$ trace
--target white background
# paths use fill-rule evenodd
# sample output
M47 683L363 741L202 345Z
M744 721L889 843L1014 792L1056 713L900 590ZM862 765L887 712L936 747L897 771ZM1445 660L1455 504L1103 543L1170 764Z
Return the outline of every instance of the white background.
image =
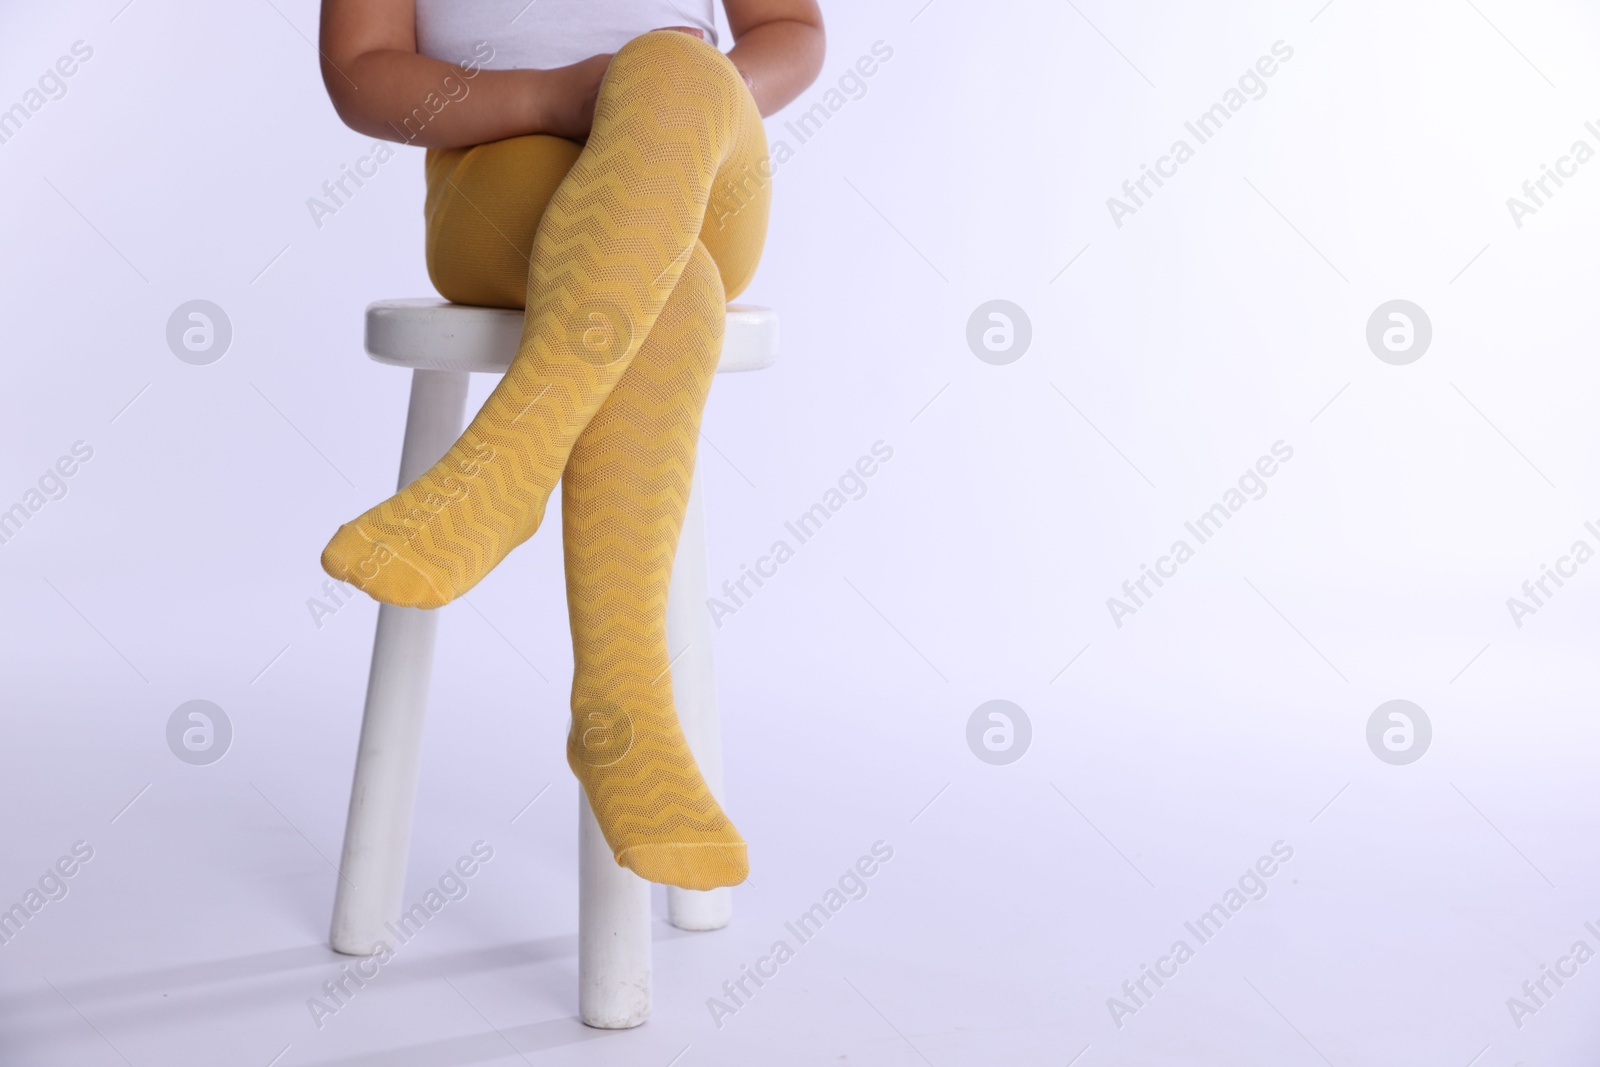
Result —
M0 954L0 1063L42 1065L608 1063L1578 1065L1600 1049L1600 963L1591 962L1518 1028L1506 1003L1581 938L1597 951L1595 654L1600 563L1591 563L1518 628L1505 602L1600 519L1595 473L1597 160L1517 227L1505 202L1600 120L1596 13L1576 3L1440 2L828 4L829 56L820 82L768 126L772 141L880 39L895 54L780 171L766 257L745 301L777 308L784 326L778 367L717 381L704 426L713 580L735 577L880 439L894 459L716 635L731 813L751 845L753 877L726 932L689 936L657 923L654 1018L626 1034L586 1030L576 1017L576 793L561 750L570 666L556 521L443 616L407 895L413 900L478 839L496 849L470 890L320 1031L305 1004L344 963L324 943L376 608L363 598L315 625L319 551L337 525L393 491L408 380L361 354L361 309L373 299L430 294L421 259L421 150L405 149L319 229L305 202L371 145L338 123L317 77L312 0L11 5L0 18L0 108L81 39L94 55L0 152L0 298L7 382L0 396L0 508L14 503L79 439L95 456L0 552L4 604L0 904L10 906L77 840L95 856ZM1137 615L1115 626L1105 604L1280 439L1295 456ZM880 839L894 860L720 1030L706 1005ZM1281 39L1294 56L1136 215L1114 225L1105 202ZM1106 1004L1278 840L1295 855L1195 958L1119 1028ZM236 731L224 760L191 768L166 748L166 718L191 698L219 703ZM195 297L223 306L235 337L219 363L190 367L166 348L168 314ZM967 749L968 715L996 697L1024 707L1034 734L1021 761L990 767ZM1399 297L1426 309L1434 342L1408 367L1380 362L1364 341L1372 310ZM1391 767L1367 748L1368 716L1397 697L1426 709L1434 740L1419 762ZM968 315L996 297L1026 309L1034 339L1016 363L982 363L965 343Z

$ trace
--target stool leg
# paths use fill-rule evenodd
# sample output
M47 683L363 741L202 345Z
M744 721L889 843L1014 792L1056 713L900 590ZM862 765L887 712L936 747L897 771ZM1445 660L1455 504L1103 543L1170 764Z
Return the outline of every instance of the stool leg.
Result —
M722 756L712 652L712 627L707 608L709 584L702 480L696 468L669 587L667 618L668 652L673 659L672 678L674 703L687 740L708 787L720 800L723 796ZM728 925L732 916L732 891L727 887L704 891L668 887L668 921L683 930L716 930Z
M331 948L342 953L365 956L393 937L384 926L398 920L402 904L416 782L438 617L435 611L382 605L379 611L330 935ZM413 374L399 480L402 488L438 460L458 437L463 425L468 373L418 369Z
M617 1029L636 1027L647 1020L651 1005L650 884L617 863L579 786L579 1011L582 1022L594 1028Z

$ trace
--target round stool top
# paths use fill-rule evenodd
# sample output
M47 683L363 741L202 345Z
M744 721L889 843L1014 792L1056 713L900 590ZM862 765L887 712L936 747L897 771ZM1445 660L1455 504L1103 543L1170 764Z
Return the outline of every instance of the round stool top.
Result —
M462 305L432 297L377 301L366 308L365 348L374 361L401 367L468 372L505 372L515 354L522 333L523 311ZM718 373L758 370L773 365L777 360L778 316L772 309L731 303L727 308L724 342Z

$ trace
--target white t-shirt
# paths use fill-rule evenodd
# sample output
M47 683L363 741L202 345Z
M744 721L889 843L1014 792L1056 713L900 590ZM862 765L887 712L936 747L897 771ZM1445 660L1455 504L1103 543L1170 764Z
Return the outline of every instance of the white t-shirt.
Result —
M613 53L629 40L652 30L673 25L700 28L709 42L716 44L713 0L420 0L416 0L416 32L418 53L462 65L470 61L483 69L546 69L568 65L596 54ZM488 49L494 50L488 59L481 58Z

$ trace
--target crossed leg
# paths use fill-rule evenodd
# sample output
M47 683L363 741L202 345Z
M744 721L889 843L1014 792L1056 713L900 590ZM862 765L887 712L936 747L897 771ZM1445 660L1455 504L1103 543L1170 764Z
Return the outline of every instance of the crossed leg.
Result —
M767 154L759 114L736 69L717 49L686 34L660 30L632 40L617 52L599 90L593 132L538 220L526 277L524 330L517 355L504 377L458 441L437 464L395 495L340 527L323 552L324 569L387 603L424 608L441 606L470 589L511 550L534 532L575 441L633 361L703 233L709 251L740 246L739 234L764 233L765 210L734 212L731 227L723 225L726 210L707 211L717 190L745 179ZM497 156L488 144L457 168L485 171ZM515 196L518 176L480 174L480 179Z
M457 302L526 308L524 335L513 365L462 437L435 467L390 499L341 528L323 554L326 569L386 602L431 608L462 594L537 527L556 480L562 479L569 608L576 662L568 756L618 861L648 879L699 889L742 882L747 869L744 844L706 786L677 724L665 638L666 595L693 470L700 415L720 350L725 300L749 282L767 225L766 144L753 101L726 57L691 36L650 33L619 50L601 88L593 134L584 148L549 137L527 137L428 156L429 266L440 292Z

